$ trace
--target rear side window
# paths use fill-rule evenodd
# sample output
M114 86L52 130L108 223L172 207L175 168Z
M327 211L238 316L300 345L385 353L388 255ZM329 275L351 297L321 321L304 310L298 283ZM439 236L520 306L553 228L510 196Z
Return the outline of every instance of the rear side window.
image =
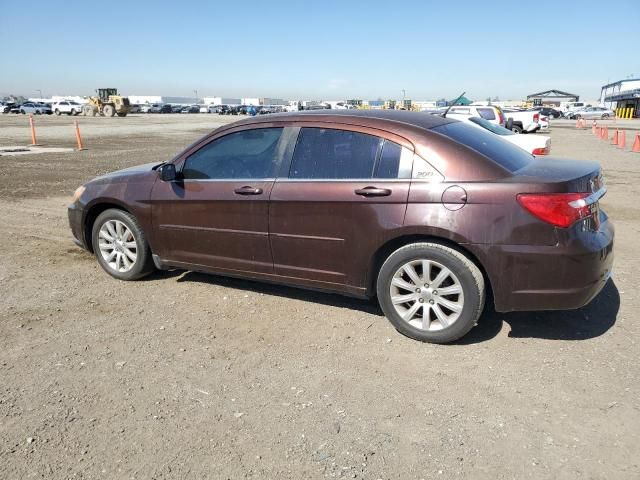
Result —
M273 178L278 160L278 144L283 128L266 128L247 130L229 134L210 142L192 154L186 159L182 172L184 179L256 179Z
M495 120L496 118L493 108L478 108L477 110L479 115L486 120Z
M314 128L302 128L298 137L292 161L289 177L300 179L356 179L379 178L397 178L399 169L402 149L399 145L376 136L345 130Z
M444 135L484 155L510 172L514 172L524 167L533 161L534 157L522 149L503 139L499 136L486 130L480 129L460 122L456 122L438 126L431 130Z

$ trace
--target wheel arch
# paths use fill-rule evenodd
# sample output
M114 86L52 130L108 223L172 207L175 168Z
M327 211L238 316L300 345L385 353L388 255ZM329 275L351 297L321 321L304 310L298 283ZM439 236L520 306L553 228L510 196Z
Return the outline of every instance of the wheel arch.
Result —
M102 201L96 202L87 208L83 223L83 232L85 243L89 251L93 253L92 236L93 225L98 216L105 211L111 209L117 209L131 214L130 210L125 207L121 204L110 200L106 201Z
M373 297L376 291L376 284L379 272L384 262L393 252L402 247L413 243L424 242L435 243L449 247L463 254L479 268L484 278L487 289L487 294L492 296L492 291L491 280L484 266L477 256L463 245L456 242L439 236L424 234L407 234L390 239L377 249L372 258L368 269L367 288L367 295Z

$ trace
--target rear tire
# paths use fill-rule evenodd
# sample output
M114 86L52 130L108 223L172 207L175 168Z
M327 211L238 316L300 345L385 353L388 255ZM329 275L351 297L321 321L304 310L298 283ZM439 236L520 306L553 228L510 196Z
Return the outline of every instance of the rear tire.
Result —
M116 209L108 209L99 215L94 222L92 230L92 246L98 262L105 271L115 278L126 281L139 279L153 272L155 268L153 263L151 251L143 231L135 217L127 212Z
M109 117L113 117L115 114L115 108L111 105L108 104L103 107L103 115Z
M457 250L437 243L423 242L406 245L398 249L389 256L381 267L377 281L377 294L380 305L385 315L399 332L415 340L433 343L448 343L463 337L477 322L483 310L485 301L485 285L483 275L477 266L468 258ZM403 303L399 303L398 299L408 299Z
M94 106L90 105L85 105L83 108L83 112L85 116L91 116L91 117L95 116L96 112L96 110Z
M517 134L521 134L523 132L522 128L517 125L512 125L511 127L511 131Z
M605 114L602 115L602 119L607 119L611 116L610 115L605 113Z
M117 116L120 117L126 117L127 115L127 113L117 113Z
M61 114L59 110L60 109L56 109L54 113L55 113L56 116L60 116Z

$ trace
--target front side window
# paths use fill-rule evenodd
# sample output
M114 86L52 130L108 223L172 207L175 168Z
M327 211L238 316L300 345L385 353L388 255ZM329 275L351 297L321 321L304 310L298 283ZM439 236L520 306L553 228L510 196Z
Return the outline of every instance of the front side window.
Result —
M376 136L346 130L315 128L301 128L294 151L289 177L299 179L357 179L380 178L398 178L399 174L402 149L400 145Z
M217 139L204 146L187 158L182 170L183 179L258 179L273 178L279 157L278 146L283 128L265 128L263 129L254 129L233 133Z

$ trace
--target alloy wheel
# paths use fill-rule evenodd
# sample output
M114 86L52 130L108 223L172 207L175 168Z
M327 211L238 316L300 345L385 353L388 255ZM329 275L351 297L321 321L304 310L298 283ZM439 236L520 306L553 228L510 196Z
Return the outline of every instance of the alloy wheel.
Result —
M103 259L110 268L117 272L124 273L130 271L136 263L138 248L136 240L132 232L125 223L119 220L107 220L101 227L99 233L99 248Z
M463 309L464 303L464 294L461 282L451 270L442 264L429 259L421 259L408 262L403 265L394 273L389 289L390 298L394 308L400 317L406 322L415 328L426 331L435 331L447 328L454 324L458 319Z

